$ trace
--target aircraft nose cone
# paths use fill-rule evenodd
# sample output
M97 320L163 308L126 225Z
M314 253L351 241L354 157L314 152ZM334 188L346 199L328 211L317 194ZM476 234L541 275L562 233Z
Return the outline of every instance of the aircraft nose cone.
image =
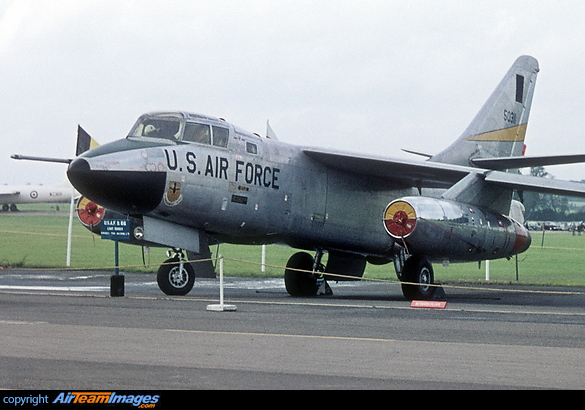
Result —
M92 169L88 161L83 158L77 158L68 166L67 175L71 183L81 194L104 207L120 212L130 214L142 214L147 213L155 209L161 201L164 192L166 180L166 172L160 172L105 170L98 170Z

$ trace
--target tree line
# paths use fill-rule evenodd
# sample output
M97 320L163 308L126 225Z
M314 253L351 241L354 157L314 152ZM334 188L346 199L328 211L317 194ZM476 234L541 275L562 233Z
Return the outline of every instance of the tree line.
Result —
M575 221L585 221L585 200L580 198L573 198L562 196L532 192L525 192L520 196L525 208L525 220L544 221L564 221L568 222ZM554 178L554 176L546 171L544 167L540 166L530 168L530 175L539 177ZM585 183L585 179L578 182Z

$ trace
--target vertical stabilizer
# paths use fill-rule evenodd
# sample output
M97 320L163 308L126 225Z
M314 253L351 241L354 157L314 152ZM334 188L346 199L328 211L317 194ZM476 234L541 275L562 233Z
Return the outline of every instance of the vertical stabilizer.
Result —
M524 141L535 85L537 74L539 70L538 61L530 56L521 56L515 62L490 97L458 140L445 150L431 157L429 161L448 163L474 167L470 159L515 156L523 155Z

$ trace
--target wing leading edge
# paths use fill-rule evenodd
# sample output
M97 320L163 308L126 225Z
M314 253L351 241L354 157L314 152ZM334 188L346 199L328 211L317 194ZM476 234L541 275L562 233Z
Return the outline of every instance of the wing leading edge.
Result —
M414 186L426 188L448 188L471 172L474 168L435 162L420 162L372 156L358 155L333 151L306 148L302 151L310 158L328 167L349 173L386 179L397 187Z

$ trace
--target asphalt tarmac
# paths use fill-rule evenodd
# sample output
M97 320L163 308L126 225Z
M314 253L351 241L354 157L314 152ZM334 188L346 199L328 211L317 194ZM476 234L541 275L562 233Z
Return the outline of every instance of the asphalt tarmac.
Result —
M411 307L396 283L358 282L332 283L333 295L310 298L290 298L281 279L247 279L225 278L224 303L236 307L235 311L210 311L206 307L219 304L219 279L198 279L190 295L179 297L165 296L158 288L153 274L125 274L125 297L110 297L110 272L27 271L0 269L0 388L9 389L307 389L583 389L585 385L585 288L502 286L445 287L445 309Z

